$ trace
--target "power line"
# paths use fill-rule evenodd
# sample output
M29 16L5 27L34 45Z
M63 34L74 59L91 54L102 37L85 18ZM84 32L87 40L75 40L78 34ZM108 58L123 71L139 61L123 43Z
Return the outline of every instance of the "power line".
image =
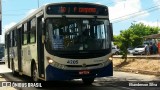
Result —
M114 20L125 17L134 15L135 14L139 13L152 9L154 9L160 6L160 5L156 5L158 6L154 6L143 10L141 10L137 12L132 13L127 15L122 16L112 19Z
M24 9L20 9L14 10L15 9L11 10L5 10L5 12L12 11L26 11L31 9L26 9L28 8ZM37 0L37 6L39 9L40 4L40 0ZM106 4L106 5L111 4L116 2L110 1L111 2ZM94 1L96 0L92 0L89 2L96 2L100 0ZM119 2L123 2L121 1L116 1ZM126 0L122 0L124 1Z
M11 10L4 10L5 12L16 11L26 11L31 9L21 9L13 10L15 9Z
M160 5L155 6L151 7L144 10L143 10L126 15L122 16L112 19L111 21L113 21L115 23L116 22L116 23L121 21L127 20L134 17L137 17L137 15L142 15L145 14L145 11L149 10L149 12L151 12L160 9L156 7L159 7ZM4 14L2 12L3 16L7 17L6 16L21 16L25 14ZM20 9L20 10L30 10L30 9ZM19 11L19 10L9 10L9 11ZM126 19L125 17L130 17ZM122 1L119 1L119 2L122 2ZM38 5L39 5L39 2L38 2ZM114 3L114 2L111 2L111 3ZM39 0L38 0L39 1ZM124 1L125 1L125 0Z
M157 10L160 9L160 5L159 4L155 6L151 7L144 10L138 11L138 12L131 13L132 14L124 15L124 16L120 16L120 17L118 17L111 20L115 20L114 23L117 23L122 21L130 19L130 18L133 18L145 14L146 14L145 11L149 10L148 12L152 12ZM157 2L154 3L158 3L160 0L158 0ZM129 17L129 18L125 18L125 17ZM119 20L116 20L116 19L119 19ZM151 9L150 11L149 9ZM120 19L121 17L122 19ZM157 8L157 7L159 7ZM136 14L137 14L137 15ZM129 16L130 16L130 17ZM123 18L124 18L124 19Z
M126 15L115 18L110 21L113 21L113 23L117 23L122 21L127 20L131 18L132 18L142 15L146 14L146 12L144 11L152 12L160 9L159 7L160 5L156 5L158 6L154 6L147 9L136 12ZM127 17L128 17L128 18L127 19Z
M21 15L25 15L23 14L1 14L3 15L7 16L5 15L10 16L14 16Z

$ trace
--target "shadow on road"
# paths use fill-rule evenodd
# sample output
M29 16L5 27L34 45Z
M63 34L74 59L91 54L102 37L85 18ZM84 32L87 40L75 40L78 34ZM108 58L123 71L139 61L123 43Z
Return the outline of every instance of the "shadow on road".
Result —
M88 85L82 84L84 83L80 80L72 80L70 81L41 81L35 83L39 83L40 83L42 87L34 88L33 87L29 88L23 88L20 90L52 90L50 89L57 90L65 90L63 89L68 90L78 90L76 89L81 90L86 90L84 89L89 90L85 88L92 88L96 86L92 85ZM6 79L6 81L10 81L16 83L28 83L26 84L30 83L34 83L36 82L33 82L31 78L27 76L23 75L22 76L20 75L13 76L11 72L9 73L3 73L2 76L4 76ZM15 88L18 90L21 88ZM95 88L94 90L96 90Z

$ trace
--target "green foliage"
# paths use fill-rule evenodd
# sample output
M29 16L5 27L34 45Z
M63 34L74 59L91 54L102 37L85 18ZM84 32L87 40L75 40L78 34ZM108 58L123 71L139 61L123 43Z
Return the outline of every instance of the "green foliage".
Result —
M127 57L127 48L132 47L134 47L142 44L143 42L143 36L145 36L153 34L158 34L158 33L160 30L160 28L156 27L147 26L142 23L138 23L140 24L131 24L131 25L127 30L123 30L119 33L121 34L117 36L114 36L114 44L118 46L122 52L122 56L123 54L122 59L123 57L126 61Z

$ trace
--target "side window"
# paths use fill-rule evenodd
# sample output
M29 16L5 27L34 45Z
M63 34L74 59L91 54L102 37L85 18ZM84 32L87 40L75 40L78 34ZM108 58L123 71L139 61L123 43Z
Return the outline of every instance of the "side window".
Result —
M8 47L11 47L11 43L10 32L9 32L7 36L8 36L7 39L7 40L8 44L7 42Z
M16 30L12 31L14 32L14 37L13 35L14 39L13 37L14 45L12 46L17 46L17 35Z
M23 24L21 28L20 27L21 33L22 41L21 42L23 46L24 43L24 35Z
M36 18L34 18L31 20L30 31L30 43L35 43L36 41Z
M6 49L8 45L6 44L8 44L7 39L7 34L5 34L5 47Z
M12 33L11 36L11 46L14 47L14 42L15 44L14 39L14 30L10 32Z
M23 43L24 45L27 44L27 23L24 24L23 33Z
M9 40L10 43L9 47L12 47L12 40L13 42L12 37L12 32L9 33L10 38L9 36L10 39Z
M31 25L31 21L28 21L27 24L27 42L28 44L31 43L30 40L30 32L31 34L30 29Z

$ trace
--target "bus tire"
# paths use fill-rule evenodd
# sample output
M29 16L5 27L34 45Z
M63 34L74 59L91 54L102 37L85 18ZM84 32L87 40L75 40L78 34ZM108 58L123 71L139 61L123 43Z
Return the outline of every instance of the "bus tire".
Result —
M32 68L32 79L34 82L38 82L38 74L36 66L36 64L34 64Z
M83 83L86 85L90 85L94 82L94 78L82 78Z
M14 63L12 58L12 72L13 76L17 76L18 74L19 73L15 71L15 68Z

